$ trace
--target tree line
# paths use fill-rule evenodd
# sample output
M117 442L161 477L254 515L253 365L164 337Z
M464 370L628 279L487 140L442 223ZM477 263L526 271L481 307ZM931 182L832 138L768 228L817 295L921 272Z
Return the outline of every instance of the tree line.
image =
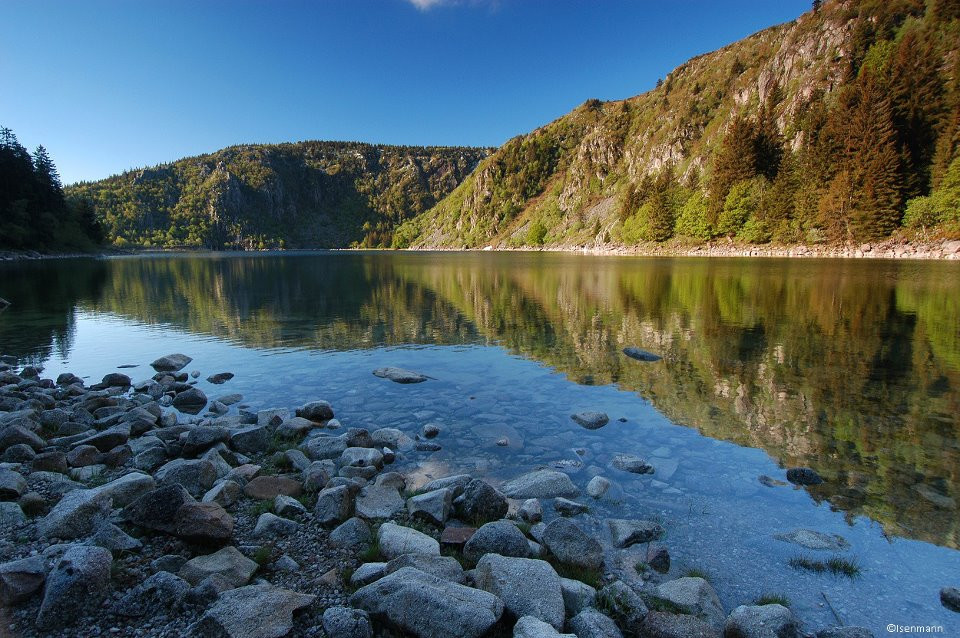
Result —
M22 250L57 251L70 250L85 251L92 250L103 241L102 231L91 202L83 199L67 202L57 169L47 150L41 144L31 155L10 128L0 127L0 248Z

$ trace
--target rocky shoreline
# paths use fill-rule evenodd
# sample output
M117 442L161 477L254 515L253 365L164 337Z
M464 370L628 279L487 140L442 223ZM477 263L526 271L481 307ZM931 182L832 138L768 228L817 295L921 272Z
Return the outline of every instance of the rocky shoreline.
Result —
M607 519L599 531L577 522L610 484L601 475L578 487L565 472L535 469L497 486L470 475L446 476L416 487L392 468L427 457L443 445L444 429L428 424L415 433L387 427L371 432L342 425L327 401L250 412L238 393L209 398L196 384L200 372L183 372L192 359L179 353L153 361L154 376L138 381L114 371L92 386L68 372L53 380L7 356L0 360L0 600L6 608L2 621L12 636L226 636L237 638L406 636L478 638L482 636L611 638L615 637L858 638L873 634L858 627L806 628L786 605L764 600L725 610L709 582L698 575L672 573L664 528L654 520ZM397 368L380 368L373 373L387 381L418 384L430 378ZM650 473L655 470L640 457L619 455L613 465L627 472ZM572 417L584 429L605 426L606 414L587 412ZM960 608L960 592L946 588L941 594L944 606ZM811 470L797 469L790 480L801 484L819 479ZM214 386L228 382L233 374L219 373L206 378Z

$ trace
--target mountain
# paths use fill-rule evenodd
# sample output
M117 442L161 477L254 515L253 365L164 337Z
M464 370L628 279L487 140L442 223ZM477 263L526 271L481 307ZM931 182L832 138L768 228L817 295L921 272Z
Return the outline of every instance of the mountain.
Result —
M955 0L851 0L820 3L793 22L769 28L717 51L696 57L669 73L652 91L622 101L589 100L568 115L504 144L438 205L401 225L394 237L395 247L479 247L632 245L645 242L695 243L721 238L749 243L840 243L878 239L897 233L927 235L931 228L948 235L960 234L960 162L955 162L960 135L960 60L960 3Z
M490 151L486 149L453 147L404 147L345 142L310 142L272 145L241 145L155 167L130 171L101 181L76 184L66 191L72 200L93 202L110 240L116 244L165 247L191 246L217 249L279 247L333 247L390 245L393 228L408 217L426 211L454 189Z

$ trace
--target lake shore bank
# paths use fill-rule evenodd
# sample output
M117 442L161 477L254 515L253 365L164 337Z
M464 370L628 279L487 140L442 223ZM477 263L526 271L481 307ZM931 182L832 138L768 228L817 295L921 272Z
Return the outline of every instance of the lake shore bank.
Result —
M468 248L432 247L397 249L398 252L541 252L610 256L662 257L719 257L740 258L745 257L774 258L943 260L947 261L960 260L960 240L945 239L931 242L908 242L900 240L887 240L871 243L838 246L814 244L806 245L750 245L722 242L695 245L665 244L649 243L637 246L604 245L590 246L569 245L534 247L498 247ZM111 248L91 253L41 253L37 251L0 251L0 262L9 262L54 259L174 254L194 252L278 252L293 253L326 250L358 252L393 250L364 248L272 248L261 251L214 250L203 248Z

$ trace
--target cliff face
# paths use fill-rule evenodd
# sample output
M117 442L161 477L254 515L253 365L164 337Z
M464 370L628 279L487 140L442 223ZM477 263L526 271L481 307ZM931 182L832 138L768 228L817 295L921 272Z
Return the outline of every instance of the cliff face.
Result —
M956 19L949 28L937 26L922 2L897 0L887 3L837 0L786 24L772 27L722 49L694 58L669 73L655 90L621 101L589 100L569 114L526 135L512 139L481 163L475 172L448 197L426 213L404 223L394 236L396 247L503 247L529 245L597 246L603 244L632 244L624 224L643 202L644 178L670 171L685 200L696 191L709 197L717 152L736 117L756 118L766 112L785 155L799 154L815 133L812 114L833 109L841 89L854 87L867 70L881 77L885 87L899 82L905 72L894 61L907 32L921 48L929 44L942 74L937 91L949 83L957 48ZM819 219L800 219L798 212L789 242L810 240L801 233L818 231ZM808 199L823 196L839 169L816 177ZM667 235L673 234L673 220L679 215L684 199L672 203ZM788 197L801 201L793 184ZM913 193L899 198L901 209ZM831 215L822 204L820 214Z
M110 239L116 243L155 246L199 246L216 249L274 247L332 247L389 245L393 227L407 218L427 210L453 190L488 153L487 149L444 147L402 147L332 142L304 142L291 144L239 146L153 168L132 171L97 182L76 185L69 189L69 197L92 200L106 227Z

